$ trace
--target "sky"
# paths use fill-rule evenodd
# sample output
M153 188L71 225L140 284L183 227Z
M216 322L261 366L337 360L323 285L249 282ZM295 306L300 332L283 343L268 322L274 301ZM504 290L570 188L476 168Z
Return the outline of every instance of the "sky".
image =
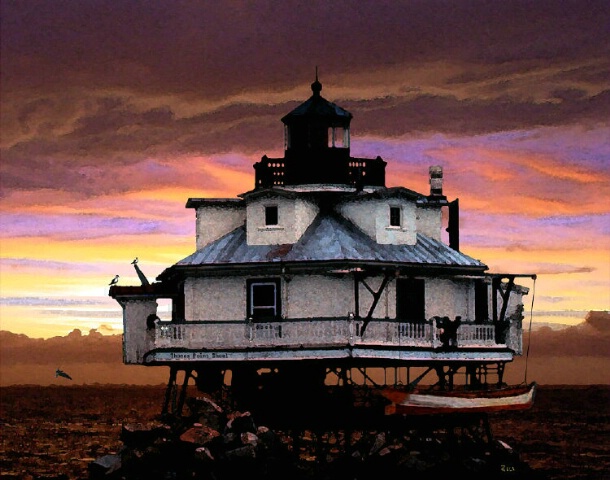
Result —
M488 265L490 272L537 274L536 284L524 278L534 323L578 324L589 310L610 310L610 4L606 0L546 1L487 0L339 1L231 1L1 0L0 329L39 338L65 335L75 329L113 335L122 331L122 310L108 295L109 281L119 273L121 286L140 284L131 262L136 257L149 280L195 250L195 214L184 206L189 197L234 197L255 187L253 165L264 155L283 156L283 116L309 97L317 66L324 97L351 112L351 156L383 158L386 162L386 184L428 193L428 166L441 165L444 171L444 194L460 201L460 250Z

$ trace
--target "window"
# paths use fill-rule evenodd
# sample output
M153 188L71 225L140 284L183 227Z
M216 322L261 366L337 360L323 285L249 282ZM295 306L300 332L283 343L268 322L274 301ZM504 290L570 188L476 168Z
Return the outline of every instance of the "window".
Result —
M390 207L390 226L400 227L401 225L401 211L400 207Z
M247 280L247 302L248 308L247 317L256 320L271 320L279 318L281 314L280 289L280 279L261 279L259 280Z
M274 225L278 225L278 207L276 206L266 206L265 209L265 225L269 226Z
M284 149L287 150L290 148L290 131L287 125L285 125L284 128Z
M329 127L328 132L328 147L341 148L349 148L349 131L342 127Z
M169 321L174 319L173 310L173 303L172 299L166 298L157 298L157 309L156 313L162 321Z

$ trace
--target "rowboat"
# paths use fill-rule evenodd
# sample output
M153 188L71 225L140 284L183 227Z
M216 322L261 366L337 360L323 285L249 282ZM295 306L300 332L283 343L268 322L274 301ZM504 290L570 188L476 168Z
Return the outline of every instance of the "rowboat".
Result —
M385 414L418 415L458 413L484 413L511 410L527 410L533 405L537 384L534 382L527 385L512 386L499 388L475 390L452 390L448 391L432 390L419 390L409 391L392 388L385 389L381 392L384 397L393 402L385 407Z

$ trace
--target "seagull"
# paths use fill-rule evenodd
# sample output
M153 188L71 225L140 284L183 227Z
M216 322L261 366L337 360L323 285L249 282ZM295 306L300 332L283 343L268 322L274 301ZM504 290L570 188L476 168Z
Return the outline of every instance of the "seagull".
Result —
M117 284L119 279L119 275L116 275L109 284L110 285L112 286L113 285Z
M138 262L138 257L137 257L130 263L133 265L137 264Z
M58 368L55 373L55 377L59 377L59 376L72 380L72 378L70 375Z

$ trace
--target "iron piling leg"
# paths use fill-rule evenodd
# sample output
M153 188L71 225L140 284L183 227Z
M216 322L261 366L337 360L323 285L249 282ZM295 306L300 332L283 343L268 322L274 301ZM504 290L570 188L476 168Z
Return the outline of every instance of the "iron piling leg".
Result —
M189 380L192 375L192 370L186 370L185 368L184 379L177 406L175 414L176 412L177 416L182 414L182 410L185 402L188 385Z
M488 414L484 413L482 419L483 427L487 436L488 441L489 445L492 445L494 439L489 420Z
M503 382L503 377L505 364L502 362L503 363L499 363L497 367L498 375L498 385L501 386Z
M168 412L170 400L172 396L172 392L175 387L175 384L177 372L177 368L171 365L170 370L170 374L167 387L166 389L165 398L161 414L165 416Z

